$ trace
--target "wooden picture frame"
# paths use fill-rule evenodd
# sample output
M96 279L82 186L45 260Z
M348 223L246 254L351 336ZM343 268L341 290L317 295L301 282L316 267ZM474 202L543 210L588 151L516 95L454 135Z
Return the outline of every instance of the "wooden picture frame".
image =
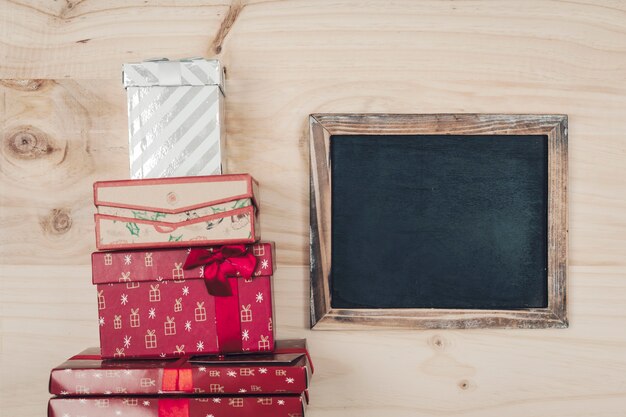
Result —
M311 114L310 119L310 146L311 304L311 327L317 329L413 328L420 329L451 328L563 328L568 326L566 303L567 262L568 252L567 170L567 115L438 114L426 115L398 114ZM503 310L395 308L391 309L343 309L331 307L331 204L331 184L330 143L332 135L448 135L546 135L548 143L548 213L547 260L548 304L546 308Z

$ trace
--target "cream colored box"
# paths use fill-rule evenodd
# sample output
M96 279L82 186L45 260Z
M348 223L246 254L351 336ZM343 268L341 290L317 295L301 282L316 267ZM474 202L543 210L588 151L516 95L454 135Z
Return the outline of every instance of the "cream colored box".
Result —
M101 250L161 247L179 247L244 243L251 243L260 239L257 211L258 184L249 174L209 176L96 182L94 186L94 201L98 211L95 216L97 248Z

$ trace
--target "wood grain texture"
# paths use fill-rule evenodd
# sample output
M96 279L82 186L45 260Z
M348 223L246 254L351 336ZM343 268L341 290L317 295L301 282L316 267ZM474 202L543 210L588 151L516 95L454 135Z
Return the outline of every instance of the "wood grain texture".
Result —
M45 0L3 0L0 4L0 17L3 35L0 39L0 49L3 62L0 71L0 78L42 78L121 79L121 63L140 61L147 58L164 57L187 57L204 55L210 53L208 45L218 34L223 19L229 15L229 2L207 2L199 0L188 0L181 2L167 2L135 0L92 1L78 0L53 1Z
M279 264L275 282L278 337L307 337L316 367L308 417L438 416L453 417L503 416L621 417L626 399L626 256L626 6L622 1L546 1L502 2L482 1L265 1L245 3L220 43L220 58L227 65L227 134L231 172L250 172L261 182L263 237L277 242ZM560 113L569 115L569 207L570 211L569 328L557 330L515 330L331 332L309 332L308 207L308 114L325 112L450 113ZM49 369L97 340L95 292L89 281L89 252L93 251L91 181L127 177L126 110L119 72L122 62L158 56L214 56L213 45L230 5L188 0L178 2L0 0L0 77L20 80L1 82L0 91L0 416L34 417L44 415ZM72 4L69 20L57 17ZM23 140L8 140L21 131Z
M387 328L447 329L466 328L562 328L568 326L566 301L568 240L567 205L567 115L449 114L312 114L310 118L310 171L311 175L310 206L311 232L311 327L324 330ZM331 137L335 135L433 135L438 134L477 135L545 135L548 139L547 171L548 179L548 200L547 267L548 307L511 310L428 309L344 309L331 307L332 230L332 176L330 160Z

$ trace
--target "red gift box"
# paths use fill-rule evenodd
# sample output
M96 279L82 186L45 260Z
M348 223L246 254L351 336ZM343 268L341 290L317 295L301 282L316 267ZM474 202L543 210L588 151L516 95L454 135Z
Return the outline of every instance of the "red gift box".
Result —
M110 395L149 395L179 393L242 394L264 395L271 394L299 394L306 390L313 370L304 339L296 340L277 340L275 353L264 354L205 356L167 360L149 360L133 361L101 360L98 348L88 349L65 362L51 371L49 388L51 394L62 396Z
M258 243L251 245L234 245L187 249L160 249L139 251L97 252L92 255L93 283L97 285L101 348L102 358L161 358L200 354L271 351L274 345L272 310L271 276L274 268L272 243Z
M257 396L239 396L189 397L180 396L172 397L161 396L119 397L63 398L52 398L48 405L48 417L80 416L109 417L125 416L130 417L284 417L303 417L306 401L305 393L298 395L280 395L263 397Z

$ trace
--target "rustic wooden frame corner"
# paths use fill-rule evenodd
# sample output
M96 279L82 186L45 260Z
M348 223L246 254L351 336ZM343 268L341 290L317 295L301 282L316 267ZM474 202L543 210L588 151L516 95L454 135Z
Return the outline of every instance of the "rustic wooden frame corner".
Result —
M311 114L310 119L310 213L311 239L310 243L311 267L311 327L317 329L415 328L420 329L451 328L563 328L568 326L566 298L568 244L567 176L568 170L568 120L566 115L440 114L423 115L407 114ZM332 308L330 287L331 251L331 188L330 143L331 135L432 135L436 134L483 135L547 135L548 142L548 307L506 310L422 309L344 309Z

